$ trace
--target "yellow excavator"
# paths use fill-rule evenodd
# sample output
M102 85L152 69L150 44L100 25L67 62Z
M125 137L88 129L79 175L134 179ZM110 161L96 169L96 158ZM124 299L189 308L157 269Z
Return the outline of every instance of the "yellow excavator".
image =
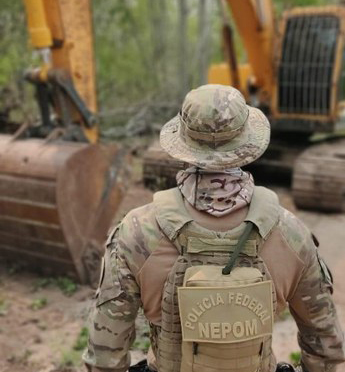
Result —
M41 56L43 64L38 68L27 71L24 76L35 86L41 119L39 125L24 124L13 133L0 134L0 256L11 260L28 262L31 267L73 277L82 282L94 282L98 275L99 260L102 255L102 245L122 196L126 176L126 154L115 145L99 145L99 128L96 118L97 109L90 0L24 0L31 43Z
M297 207L337 212L345 210L345 140L341 138L345 133L345 69L344 48L345 8L340 6L310 7L296 8L285 12L278 25L275 19L272 0L225 0L221 2L223 13L223 37L226 62L210 66L208 79L210 83L229 84L241 90L249 104L258 107L269 117L272 131L271 143L268 150L252 169L273 179L272 174L292 177L292 191ZM146 154L144 165L145 184L170 186L175 182L173 172L187 165L176 161L164 155L156 143ZM225 12L226 6L231 10L232 18L241 37L247 55L248 63L238 65L232 35L232 29Z

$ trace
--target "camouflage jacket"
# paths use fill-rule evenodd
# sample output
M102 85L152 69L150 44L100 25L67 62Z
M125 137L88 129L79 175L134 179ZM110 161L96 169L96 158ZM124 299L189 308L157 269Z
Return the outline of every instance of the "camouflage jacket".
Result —
M171 234L163 234L159 221L165 219L182 230L184 224L194 221L209 230L226 231L236 227L244 220L253 222L257 227L263 243L260 253L272 277L277 296L277 313L281 312L288 304L299 330L299 342L302 352L302 360L308 372L334 372L337 364L345 361L345 355L343 334L339 325L334 304L331 296L332 286L329 272L318 253L310 232L295 216L277 204L273 205L258 197L260 188L255 188L253 198L250 206L220 218L210 216L196 210L183 200L177 188L155 194L154 202L131 211L109 236L104 257L103 268L95 302L90 314L90 335L88 347L83 356L84 361L95 371L126 371L130 363L129 349L135 338L135 318L141 305L146 317L153 326L159 327L161 319L161 300L164 283L178 255L176 248L171 242L178 231L171 230Z

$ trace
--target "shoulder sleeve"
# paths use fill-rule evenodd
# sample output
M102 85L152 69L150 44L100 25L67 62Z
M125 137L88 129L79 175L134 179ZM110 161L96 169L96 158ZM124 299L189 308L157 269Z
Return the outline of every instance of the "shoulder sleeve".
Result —
M331 295L332 291L332 286L331 277L327 268L320 257L318 253L311 233L306 226L291 213L284 211L282 222L282 228L284 236L291 247L299 256L305 265L302 275L295 291L289 301L290 310L297 324L299 331L298 338L302 353L302 362L307 372L331 372L336 371L336 365L345 361L344 338L337 316L334 302Z
M126 254L126 249L131 249L125 245L125 241L121 235L121 226L118 226L113 233L107 244L102 267L99 287L96 293L96 298L92 306L89 317L89 337L88 346L83 355L83 358L86 364L95 368L107 368L111 371L122 372L126 371L130 364L130 358L129 349L134 341L135 337L135 321L140 303L140 293L139 288L131 271L128 264Z
M130 363L129 349L135 339L135 321L139 307L141 306L140 289L136 279L137 274L144 263L156 247L161 238L162 234L156 223L153 205L152 203L131 211L115 229L111 232L107 241L99 287L96 293L96 298L91 310L89 320L89 344L82 358L89 365L99 368L110 368L111 371L122 372L127 370Z

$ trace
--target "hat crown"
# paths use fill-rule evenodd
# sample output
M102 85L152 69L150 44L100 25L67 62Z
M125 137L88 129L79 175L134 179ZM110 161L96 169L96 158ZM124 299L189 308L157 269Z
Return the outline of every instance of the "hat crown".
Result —
M228 169L245 165L250 163L262 155L269 143L270 127L268 120L260 110L246 105L245 100L241 93L232 87L212 84L199 87L187 94L179 114L166 123L162 129L160 136L160 141L162 148L175 158L203 169L214 171L223 171Z
M181 117L185 125L190 129L197 132L206 133L218 133L235 131L240 129L244 124L248 116L248 108L242 94L234 88L229 86L215 85L205 85L193 90L187 94L182 106Z

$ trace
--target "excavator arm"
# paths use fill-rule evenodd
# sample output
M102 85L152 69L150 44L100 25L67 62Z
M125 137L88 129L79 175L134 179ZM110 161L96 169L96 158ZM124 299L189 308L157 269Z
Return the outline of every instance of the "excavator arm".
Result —
M40 271L73 277L78 281L94 283L97 279L104 241L124 192L124 183L128 178L126 170L126 154L114 144L101 145L97 142L99 135L98 125L94 118L97 111L90 6L90 0L25 0L28 23L32 46L42 55L42 65L37 69L28 71L26 77L37 86L37 99L41 110L42 124L38 126L40 133L34 133L35 126L23 125L14 135L0 134L0 236L0 257L16 262L23 261L31 268Z
M272 0L219 0L222 5L221 10L223 17L223 39L225 54L227 60L227 64L211 65L209 72L209 82L214 83L228 84L239 87L243 94L248 98L253 90L259 93L259 101L267 106L271 97L273 89L273 52L274 18ZM225 3L231 11L232 17L244 45L247 54L248 62L235 67L234 62L236 58L232 39L229 31L224 33L224 30L231 29L229 22L226 22L224 17L225 11L224 7Z
M272 0L226 0L228 5L231 9L232 15L245 47L247 54L249 63L252 69L255 79L255 84L263 94L270 95L272 91L273 79L273 62L272 53L274 29L274 18L272 4Z
M57 119L58 124L67 129L72 124L79 125L88 141L94 144L98 139L98 126L94 116L97 111L95 72L93 49L92 19L90 9L90 0L73 1L65 0L24 0L26 10L29 32L32 46L40 52L43 63L39 69L31 70L26 73L27 78L37 86L37 96L41 113L43 125L50 126L52 114L50 108L51 106Z

